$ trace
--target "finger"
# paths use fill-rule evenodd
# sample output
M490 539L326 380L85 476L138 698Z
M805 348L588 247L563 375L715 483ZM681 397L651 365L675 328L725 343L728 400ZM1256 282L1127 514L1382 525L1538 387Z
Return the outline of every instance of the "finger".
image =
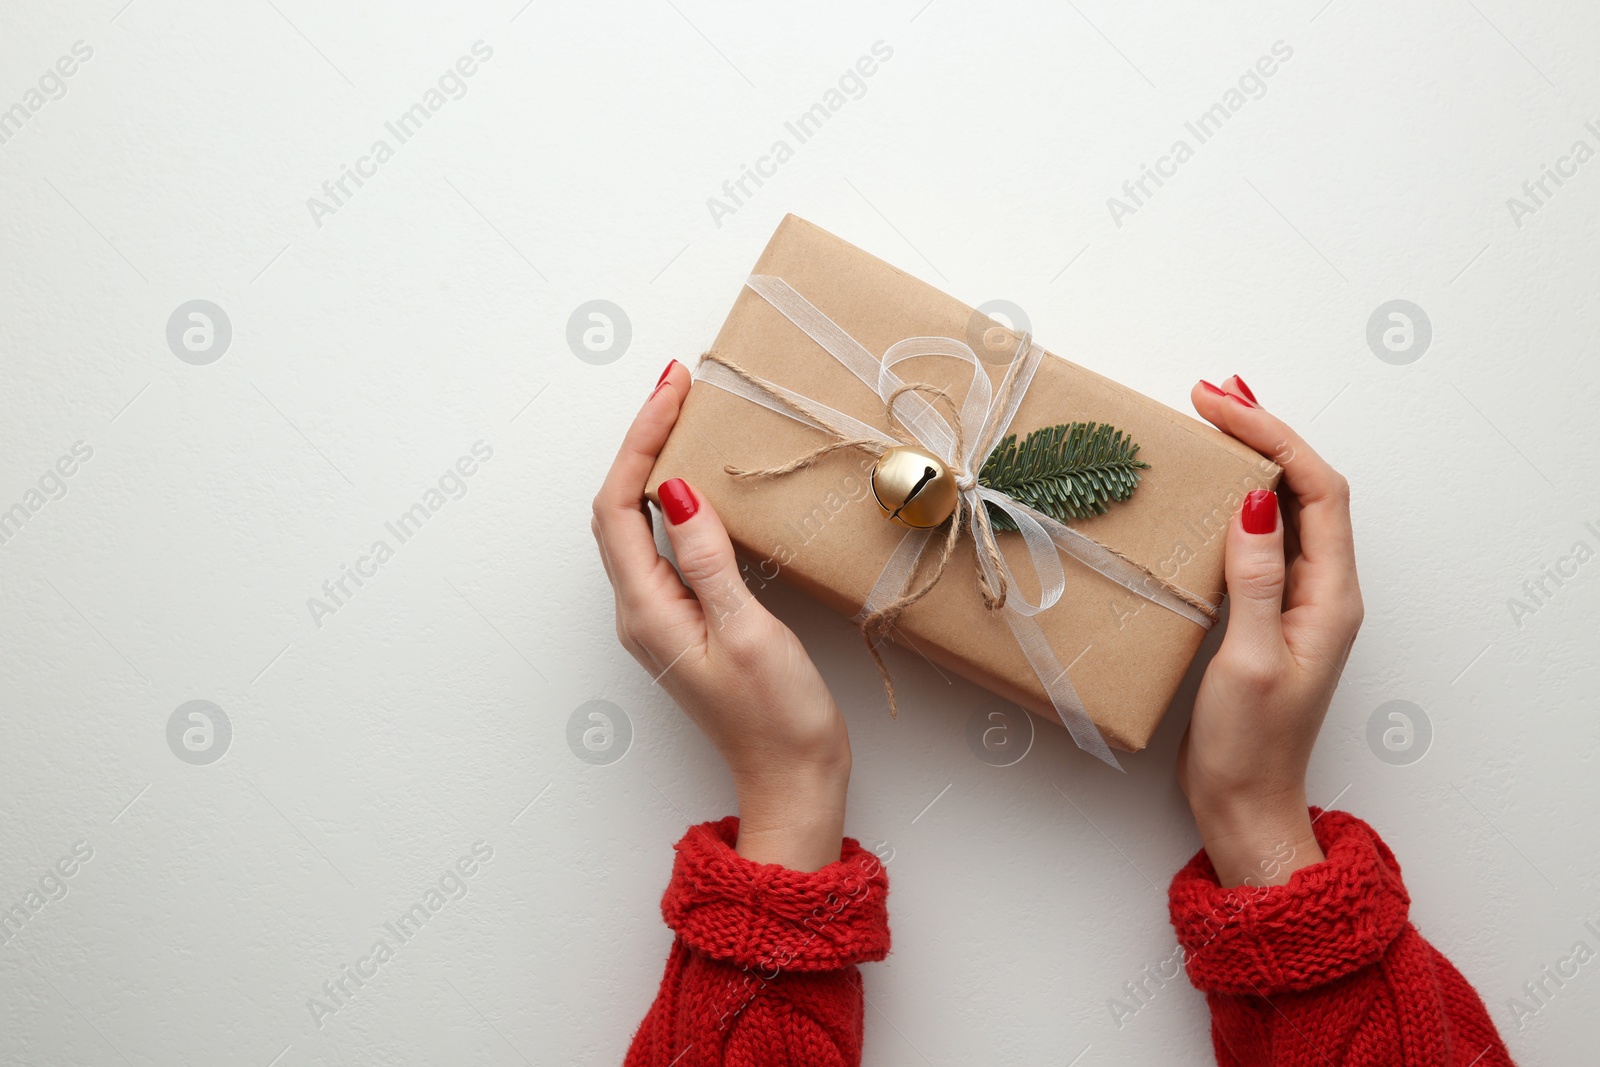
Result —
M1283 549L1283 530L1276 495L1270 490L1255 490L1248 494L1231 524L1225 547L1225 575L1229 601L1229 622L1224 642L1242 643L1254 654L1275 654L1285 647L1282 619L1282 601L1286 570Z
M642 604L661 592L659 586L663 575L644 501L644 487L649 474L675 422L689 384L689 372L674 359L632 423L593 504L595 534L620 603Z
M1222 381L1221 386L1223 392L1236 395L1256 406L1260 406L1260 402L1254 393L1241 377L1235 373Z
M1286 499L1280 497L1280 511L1284 526L1285 546L1285 557L1290 563L1289 588L1292 596L1294 581L1294 564L1301 555L1299 532L1299 505L1293 495L1289 494Z
M1192 390L1192 400L1198 412L1217 427L1281 465L1284 485L1295 498L1300 553L1303 559L1317 570L1316 580L1343 591L1355 587L1354 539L1351 526L1348 482L1285 423L1238 393L1229 393L1203 381Z
M679 572L702 606L711 643L728 639L728 622L755 603L739 572L736 557L725 527L712 507L685 480L674 478L661 483L657 488L657 496L667 520L667 534L676 555Z

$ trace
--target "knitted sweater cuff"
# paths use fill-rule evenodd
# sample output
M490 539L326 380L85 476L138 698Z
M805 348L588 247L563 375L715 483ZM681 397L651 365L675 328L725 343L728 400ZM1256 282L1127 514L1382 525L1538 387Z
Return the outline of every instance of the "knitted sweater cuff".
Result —
M687 945L715 959L738 966L767 971L817 972L843 969L859 962L882 960L890 949L886 902L887 874L877 857L850 838L843 838L841 859L815 872L801 872L778 865L753 863L734 852L740 820L735 816L694 826L676 843L673 876L661 903L664 920Z
M1285 886L1221 888L1212 864L1202 848L1174 878L1169 889L1169 907L1192 985L1207 993L1266 996L1308 990L1342 978L1379 960L1407 925L1409 901L1395 857L1368 824L1348 813L1311 808L1314 834L1327 859L1294 872Z

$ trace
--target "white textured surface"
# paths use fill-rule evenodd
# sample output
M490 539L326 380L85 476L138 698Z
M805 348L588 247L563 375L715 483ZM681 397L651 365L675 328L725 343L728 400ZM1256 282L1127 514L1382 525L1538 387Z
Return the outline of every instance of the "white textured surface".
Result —
M656 910L676 835L733 803L715 754L614 642L609 593L588 532L588 502L624 428L667 359L701 351L778 219L791 209L968 300L1012 299L1051 348L1180 408L1194 379L1241 373L1353 481L1368 619L1314 759L1310 792L1373 820L1405 864L1416 922L1478 986L1522 1063L1591 1063L1600 962L1587 963L1519 1030L1508 1003L1600 921L1595 635L1600 618L1600 561L1589 561L1520 620L1507 602L1581 540L1600 550L1595 298L1600 160L1590 161L1518 226L1506 202L1581 139L1600 149L1600 17L1589 4L1467 0L1127 5L988 3L744 5L725 2L321 4L300 0L98 0L81 6L11 1L0 37L0 109L18 102L80 40L94 55L0 147L0 509L22 503L28 521L1 546L0 905L17 905L80 840L94 852L0 949L0 1062L23 1064L615 1064L653 994L669 939ZM962 737L984 694L893 652L905 712L894 722L847 623L776 587L761 594L810 646L849 715L856 755L849 832L892 852L894 956L866 973L868 1065L1211 1063L1204 1005L1180 979L1118 1026L1108 1001L1173 949L1163 889L1197 841L1171 772L1183 704L1124 778L1095 765L1050 730L1010 769L980 763ZM1294 55L1138 212L1115 226L1105 203L1280 40ZM320 1029L306 1005L478 841L494 856ZM706 205L879 40L894 54L720 227ZM1434 325L1432 348L1406 367L1380 362L1365 341L1368 315L1395 297L1421 304ZM1432 751L1408 767L1380 762L1364 738L1375 708L1413 700L1433 723ZM634 335L622 359L593 366L567 348L567 316L596 297L624 307ZM594 698L623 708L635 737L621 762L591 766L568 749L568 716ZM234 335L221 360L192 366L168 350L168 316L194 298L222 306ZM210 766L181 762L166 740L174 708L213 700L233 723L231 748ZM480 39L493 54L405 145L384 130ZM384 530L481 440L494 453L405 545ZM306 601L381 538L395 555L318 627ZM385 136L395 153L319 227L305 202ZM26 495L79 440L93 450L56 500Z

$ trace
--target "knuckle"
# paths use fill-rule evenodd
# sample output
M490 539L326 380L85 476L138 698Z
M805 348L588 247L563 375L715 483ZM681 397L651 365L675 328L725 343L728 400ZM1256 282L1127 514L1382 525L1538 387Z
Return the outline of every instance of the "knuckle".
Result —
M616 631L619 642L635 659L645 662L650 653L651 646L657 642L660 627L651 620L647 613L624 608L616 613Z
M713 582L726 568L726 556L716 545L698 543L678 547L677 560L680 573L685 581L692 586L698 586Z
M1364 603L1360 592L1356 591L1348 599L1344 606L1343 617L1348 630L1352 635L1358 631L1364 620Z
M1269 600L1280 597L1284 586L1285 577L1283 566L1264 561L1259 563L1247 564L1237 569L1233 583L1239 595L1252 600Z
M730 665L739 671L750 671L771 661L771 657L785 648L785 643L775 639L772 631L766 627L758 613L736 611L724 620L724 624L717 637L718 646Z
M1253 653L1230 657L1224 662L1225 669L1238 685L1251 693L1266 693L1272 691L1279 683L1282 673L1277 662L1263 654Z
M734 663L748 664L759 658L765 645L748 625L734 621L734 615L723 620L724 624L718 636L718 642L721 648Z
M743 586L723 577L698 594L709 628L717 629L719 640L725 645L740 646L759 643L759 635L751 632L763 613L754 599Z
M619 613L617 617L615 627L617 639L621 645L631 653L635 652L640 646L635 626L627 617Z

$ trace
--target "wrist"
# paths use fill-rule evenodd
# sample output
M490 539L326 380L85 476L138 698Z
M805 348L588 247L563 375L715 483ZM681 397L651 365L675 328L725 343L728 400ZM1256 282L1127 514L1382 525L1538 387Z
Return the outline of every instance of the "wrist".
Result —
M778 864L795 870L816 871L840 859L850 764L847 752L840 760L775 767L734 774L741 823L734 851L753 862Z
M1269 793L1241 794L1218 798L1193 807L1196 824L1220 885L1227 887L1242 885L1261 886L1286 884L1293 872L1325 859L1314 833L1303 789Z

